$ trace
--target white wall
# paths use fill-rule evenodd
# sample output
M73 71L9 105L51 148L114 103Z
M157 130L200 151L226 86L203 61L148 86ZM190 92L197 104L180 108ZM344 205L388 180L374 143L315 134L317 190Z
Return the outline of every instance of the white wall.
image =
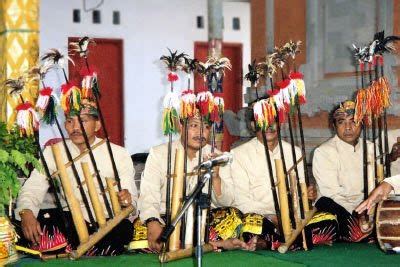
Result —
M124 91L125 145L131 153L144 152L154 145L161 143L166 140L161 131L161 100L169 88L165 78L165 71L158 60L160 56L167 53L167 47L193 55L194 41L207 41L207 0L129 0L119 0L107 1L100 7L102 24L95 24L91 23L92 13L84 13L81 0L42 0L40 11L40 49L42 53L50 48L57 48L65 52L69 37L87 35L91 37L106 38L122 38L124 43ZM250 61L250 3L228 2L224 5L225 28L224 35L225 42L243 43L243 66L247 66ZM42 130L41 140L44 141L54 136L57 131L46 128ZM112 10L120 10L121 24L116 26L112 24ZM72 9L81 9L81 23L72 23ZM240 31L232 31L232 17L240 17L241 23ZM47 84L57 85L61 76L53 73L48 76ZM205 29L196 29L196 18L199 14L205 18ZM89 7L100 1L86 1ZM182 89L178 82L177 88Z

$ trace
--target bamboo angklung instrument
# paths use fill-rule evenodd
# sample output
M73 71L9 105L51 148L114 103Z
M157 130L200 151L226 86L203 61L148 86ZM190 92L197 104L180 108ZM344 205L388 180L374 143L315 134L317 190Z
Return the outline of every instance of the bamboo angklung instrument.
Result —
M184 148L177 148L175 155L175 163L173 179L173 184L171 204L171 220L174 220L182 205L182 201L184 181ZM181 244L180 239L180 231L181 223L178 223L175 228L175 229L171 235L169 241L169 251L175 251L179 249Z
M96 216L97 222L100 228L105 226L104 225L106 224L106 220L104 215L104 211L100 203L98 194L96 190L92 175L90 171L89 166L87 162L82 162L81 165L84 174L86 186L87 186L92 205L94 212Z
M73 189L70 181L64 164L59 146L56 144L51 147L54 157L57 168L59 171L61 182L70 210L73 220L79 239L80 243L88 242L89 238L89 234L83 215L82 211L81 211L79 202L73 192Z
M277 180L277 184L279 197L280 211L280 218L282 226L284 239L285 241L289 240L290 237L292 233L289 210L289 203L287 195L287 191L285 179L286 179L281 159L275 159L275 165Z
M308 200L307 187L305 183L300 183L301 191L301 198L303 198L303 203L305 204L303 207L303 211L306 216L302 219L299 215L299 208L298 202L295 203L296 198L298 201L300 198L296 191L297 187L296 185L297 181L294 171L290 171L289 173L291 184L292 198L296 215L295 214L296 222L296 228L291 230L290 226L290 222L286 220L282 222L284 228L287 232L285 239L285 243L281 244L278 250L281 253L286 253L290 247L300 234L303 232L303 245L305 250L307 250L305 237L304 232L305 227L312 218L316 211L315 207L310 210L308 206ZM283 169L281 159L275 159L277 175L283 181ZM281 207L285 207L287 205L281 203ZM283 212L288 213L285 209ZM281 190L279 193L281 197Z
M276 186L273 172L272 168L272 164L267 143L266 135L266 131L262 129L262 139L267 162L268 171L271 189L272 194L274 203L274 207L278 221L278 229L280 233L284 233L282 219L280 209L280 205L278 201L278 198L276 190Z
M115 216L119 214L121 211L121 207L118 200L118 195L116 191L114 190L114 186L116 182L115 179L106 177L107 191L109 192L112 208Z
M92 176L90 172L88 163L82 163L83 171L85 174L86 181L91 199L92 205L96 213L96 218L103 221L98 223L100 227L97 232L89 236L88 231L79 202L74 194L74 191L66 170L66 165L63 160L58 143L52 146L53 155L55 159L56 165L60 175L62 185L73 219L75 227L79 237L80 245L69 254L71 258L76 259L81 256L97 243L117 225L130 214L135 210L134 205L129 205L118 212L114 209L115 217L105 222L104 213L101 202L98 197L92 197L97 194ZM117 193L108 185L108 190L110 193L110 198L113 199L112 195ZM113 183L113 180L109 181Z

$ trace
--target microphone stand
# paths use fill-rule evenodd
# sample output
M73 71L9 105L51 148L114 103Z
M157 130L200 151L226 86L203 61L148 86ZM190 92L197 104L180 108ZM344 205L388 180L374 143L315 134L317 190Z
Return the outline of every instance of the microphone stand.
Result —
M212 174L212 167L214 166L206 167L206 172L202 176L197 185L195 189L187 198L183 206L172 222L165 228L160 238L161 242L166 243L174 230L176 226L182 218L185 213L194 201L196 205L196 215L197 219L196 228L196 254L197 266L200 267L202 266L202 259L203 253L201 243L201 229L202 209L207 208L209 200L206 194L202 194L202 190L206 183L211 180Z

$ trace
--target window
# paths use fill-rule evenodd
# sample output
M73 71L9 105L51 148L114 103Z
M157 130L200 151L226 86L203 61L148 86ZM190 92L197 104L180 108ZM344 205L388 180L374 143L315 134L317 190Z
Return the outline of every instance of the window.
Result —
M120 12L118 11L113 11L113 24L115 25L119 25L120 23Z
M196 20L197 24L197 28L199 29L203 29L204 27L204 20L203 16L197 16Z
M236 17L234 17L232 22L233 28L233 30L240 30L240 18Z
M101 14L100 10L94 10L92 14L92 20L94 24L100 24L101 22Z
M80 10L78 9L73 9L73 23L80 23L81 21L81 17Z

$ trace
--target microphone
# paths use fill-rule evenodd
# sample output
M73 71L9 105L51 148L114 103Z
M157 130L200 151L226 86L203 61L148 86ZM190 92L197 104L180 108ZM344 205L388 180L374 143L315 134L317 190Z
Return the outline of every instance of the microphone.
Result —
M203 162L201 164L194 168L196 170L203 168L211 168L218 165L223 165L232 163L233 159L233 155L232 154L228 152L224 152L224 153L216 157Z

